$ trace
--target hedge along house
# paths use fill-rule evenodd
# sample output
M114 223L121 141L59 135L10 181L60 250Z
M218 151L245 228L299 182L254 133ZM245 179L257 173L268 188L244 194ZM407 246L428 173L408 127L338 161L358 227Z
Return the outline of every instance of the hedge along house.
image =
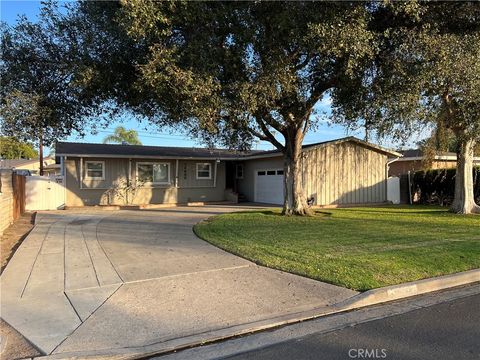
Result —
M179 204L228 201L235 202L242 200L262 203L283 204L283 157L279 151L252 151L244 152L216 149L97 144L58 142L56 148L56 156L60 157L65 180L66 194L66 206L105 205L120 205ZM388 157L402 155L352 137L304 146L302 160L304 194L316 205L340 205L382 203L387 201L387 189Z

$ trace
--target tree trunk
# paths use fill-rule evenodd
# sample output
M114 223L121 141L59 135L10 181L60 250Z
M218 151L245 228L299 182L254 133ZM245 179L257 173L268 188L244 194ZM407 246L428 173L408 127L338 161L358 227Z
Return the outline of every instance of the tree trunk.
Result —
M302 158L302 149L303 133L298 129L293 136L286 139L284 155L284 205L282 214L287 215L298 215L303 216L312 214L311 208L309 209L303 189L302 178L302 166L301 162Z
M451 207L451 211L460 214L480 213L480 207L475 202L474 195L473 172L473 162L475 141L472 139L465 140L460 137L456 137L459 139L459 144L457 148L457 165L455 181L455 187L454 200Z
M39 143L39 160L40 164L39 165L39 175L42 176L44 175L44 171L43 154L43 139L41 135L40 134Z

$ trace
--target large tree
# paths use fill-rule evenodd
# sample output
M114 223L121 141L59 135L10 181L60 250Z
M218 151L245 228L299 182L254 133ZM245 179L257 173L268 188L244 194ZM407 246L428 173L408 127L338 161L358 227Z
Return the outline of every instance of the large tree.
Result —
M451 211L466 214L480 211L480 207L475 204L472 172L474 148L480 137L480 2L410 2L380 4L375 12L375 19L372 23L372 29L379 34L379 50L371 65L359 72L350 87L345 87L334 93L334 103L337 120L350 125L369 123L380 134L406 139L419 128L433 129L437 135L454 134L457 156L457 172L455 184L455 195Z
M82 135L86 119L100 111L101 107L96 97L91 94L87 96L75 75L78 71L75 64L80 64L85 53L84 49L86 38L77 37L81 24L72 25L71 19L61 14L53 3L45 3L41 10L38 22L32 23L25 17L20 17L14 26L1 23L1 47L2 59L0 63L0 76L2 83L0 90L0 126L3 134L13 136L21 140L33 142L39 146L40 158L40 174L43 174L43 145L48 146L75 131Z
M368 27L371 10L368 3L352 2L164 2L130 0L118 2L82 2L78 8L78 18L97 35L97 45L90 50L95 54L85 72L85 85L98 90L161 126L179 126L200 134L207 140L231 147L248 147L255 138L272 143L284 156L285 178L285 191L284 214L305 214L309 212L302 187L300 162L302 145L305 135L316 123L315 108L318 102L331 91L349 79L373 53L374 40Z

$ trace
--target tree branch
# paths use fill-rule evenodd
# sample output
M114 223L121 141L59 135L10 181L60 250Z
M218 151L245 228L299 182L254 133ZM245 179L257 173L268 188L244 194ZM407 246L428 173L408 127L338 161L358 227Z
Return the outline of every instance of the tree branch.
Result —
M265 140L270 142L279 150L283 152L285 148L275 137L270 131L260 115L258 113L255 117L256 121L263 133L263 138L253 133L251 133L258 137L262 140ZM260 133L256 132L257 134L261 135Z
M270 126L281 133L285 130L285 126L279 122L275 119L273 117L270 113L266 112L265 112L261 118Z
M326 91L330 89L335 84L336 80L336 76L333 76L332 78L327 81L323 81L319 82L313 86L312 94L305 104L305 110L307 111L311 111L311 110L320 99Z
M302 132L304 137L307 132L308 132L310 125L311 121L310 120L311 111L309 111L305 117L305 121Z
M250 127L247 127L248 132L249 132L254 136L255 136L261 140L265 141L269 141L269 139L263 134Z

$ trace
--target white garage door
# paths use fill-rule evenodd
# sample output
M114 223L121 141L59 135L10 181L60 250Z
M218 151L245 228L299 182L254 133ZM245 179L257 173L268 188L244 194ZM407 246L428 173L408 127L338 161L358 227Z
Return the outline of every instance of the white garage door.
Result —
M272 169L268 170L257 170L255 174L255 201L262 203L279 204L283 204L284 200L284 180L283 169Z

